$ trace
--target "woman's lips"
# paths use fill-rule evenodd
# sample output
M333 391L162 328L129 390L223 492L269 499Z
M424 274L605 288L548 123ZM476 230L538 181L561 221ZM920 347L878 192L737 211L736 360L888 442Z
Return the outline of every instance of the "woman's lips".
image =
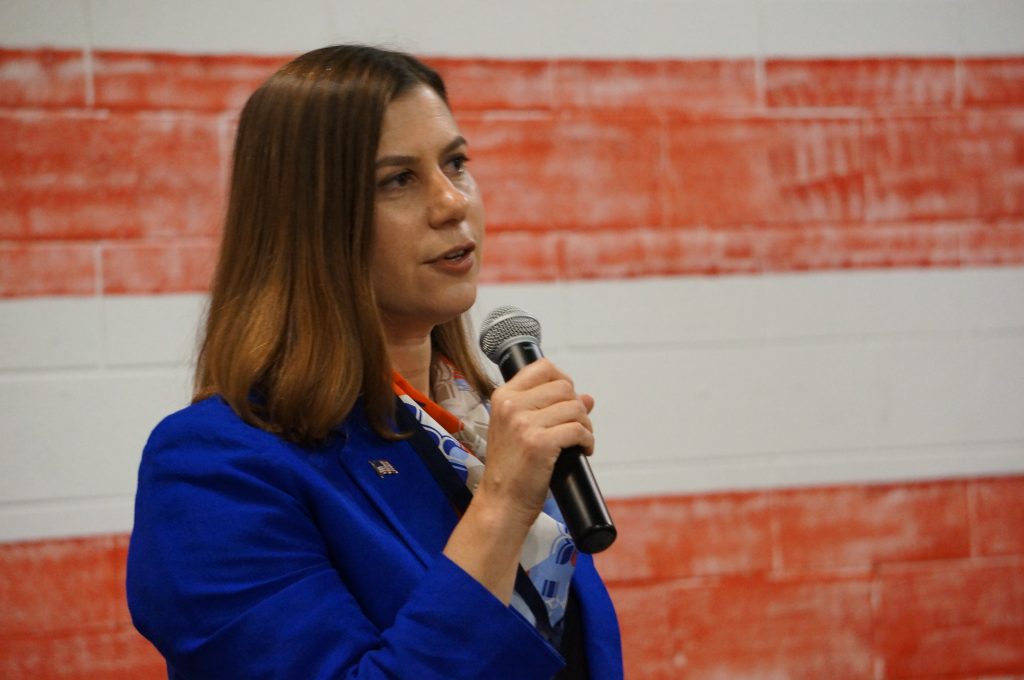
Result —
M446 272L453 273L463 273L472 269L474 262L474 258L473 254L476 248L475 244L471 243L467 243L451 249L429 262L432 265Z

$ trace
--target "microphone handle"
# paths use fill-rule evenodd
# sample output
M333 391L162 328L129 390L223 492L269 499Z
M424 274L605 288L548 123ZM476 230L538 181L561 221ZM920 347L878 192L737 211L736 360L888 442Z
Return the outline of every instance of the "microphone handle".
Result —
M552 494L561 512L573 541L580 552L591 554L603 551L613 543L617 536L617 532L586 456L578 445L562 450L555 464L550 484ZM499 370L507 382L523 367L544 357L538 343L522 340L509 346L503 353L498 362Z

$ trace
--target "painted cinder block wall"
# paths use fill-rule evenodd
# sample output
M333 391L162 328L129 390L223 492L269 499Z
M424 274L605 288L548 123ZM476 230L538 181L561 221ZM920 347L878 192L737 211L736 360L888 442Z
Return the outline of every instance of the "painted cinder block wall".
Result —
M795 1L524 4L511 10L454 1L428 13L395 1L357 9L345 2L270 4L243 26L236 19L249 3L184 3L173 12L155 2L6 2L0 37L0 561L0 677L162 677L161 659L132 629L123 601L124 562L138 453L152 424L187 400L191 347L215 248L234 119L247 94L288 55L347 38L396 44L428 57L446 75L488 204L487 264L478 310L513 301L542 317L546 349L598 397L596 469L621 529L621 540L599 560L622 620L628 678L1024 678L1024 34L1024 2Z

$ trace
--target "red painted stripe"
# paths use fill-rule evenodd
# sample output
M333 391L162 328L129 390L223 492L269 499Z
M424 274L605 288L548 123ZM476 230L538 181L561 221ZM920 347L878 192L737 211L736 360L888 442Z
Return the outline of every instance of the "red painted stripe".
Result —
M216 262L217 244L214 240L184 241L173 241L159 242L132 242L121 244L117 243L104 246L102 253L103 293L108 294L137 293L174 293L208 289L211 281Z
M769 493L721 493L692 496L669 496L613 501L614 519L620 535L611 551L598 557L602 575L609 582L623 583L759 573L768 573L772 567L772 537Z
M855 486L783 492L773 495L772 514L777 533L778 565L788 571L807 571L826 569L869 568L881 563L937 560L970 556L966 484L938 483L907 485Z
M133 629L125 603L124 589L128 536L120 535L31 542L0 545L0 591L3 595L4 608L0 608L0 678L39 678L98 677L129 680L167 677L162 657Z
M0 50L0 107L83 107L86 102L86 76L84 55L79 51L55 50Z
M950 109L955 105L956 88L955 59L930 59L880 58L843 60L768 60L765 65L767 106L792 108L857 107L869 109L910 108L938 110Z
M428 63L443 74L453 109L460 112L489 111L551 110L557 107L557 96L555 85L554 64L546 60L507 60L485 59L427 58Z
M666 155L668 224L675 227L702 225L736 227L784 222L857 221L864 217L863 181L864 169L861 123L855 120L743 118L734 120L684 120L670 123L667 130Z
M885 569L877 579L878 593L876 639L888 677L901 678L983 676L990 677L999 674L1018 674L1024 671L1024 565L1019 559L1004 563L986 563L956 562L931 566L916 564Z
M124 567L118 547L126 542L122 537L96 537L9 544L1 547L0 591L4 594L4 605L0 610L0 639L27 635L108 630L115 625L126 621L123 601L123 579Z
M865 124L867 168L865 180L866 216L869 221L900 220L923 221L1024 216L1024 111L954 113L929 116L875 118Z
M88 244L48 243L18 244L0 244L0 298L52 295L94 295L97 291L98 280L96 247Z
M473 170L484 192L490 230L521 229L549 231L611 227L627 231L633 228L659 225L663 222L659 127L648 119L577 114L559 117L551 115L536 118L496 120L487 117L465 116L462 123L474 159Z
M982 107L998 106L1005 107L1024 107L1024 59L1016 58L1002 58L1000 59L974 59L965 61L963 65L964 73L964 100L967 105Z
M611 591L618 611L622 631L626 677L685 680L691 678L872 678L873 647L870 579L863 575L842 578L817 577L791 582L757 579L739 579L717 584L709 582L658 582L613 587Z
M250 94L274 71L289 60L289 56L197 56L157 53L130 53L99 51L93 57L96 106L104 108L204 110L219 111L241 109Z
M100 631L87 631L48 635L30 635L0 639L0 678L32 678L38 680L77 678L102 678L106 680L163 680L168 677L164 661L154 648L129 625L120 625L110 630Z
M975 544L975 554L985 556L1024 555L1024 478L1018 477L1003 478L981 481L971 486L973 533Z
M487 235L481 278L483 283L500 283L554 281L563 278L564 266L564 236L557 233L539 233L504 231L498 231Z
M0 184L0 239L37 242L53 239L92 241L103 239L133 239L157 236L180 238L217 232L223 194L217 121L214 117L155 113L137 114L112 114L105 111L14 111L0 111L0 137L11 142L0 145L0 163L6 180Z
M484 281L536 281L664 275L704 275L850 268L1024 265L1024 57L992 59L935 58L769 60L761 67L752 59L694 60L431 60L448 78L455 108L471 142L474 171L486 194L490 240ZM247 94L288 56L204 56L102 51L92 54L91 68L80 51L0 49L0 217L1 297L84 294L95 290L78 249L64 246L69 258L61 262L51 241L103 248L100 289L110 294L203 291L209 279L208 256L196 254L196 239L217 239L234 119ZM29 261L48 263L40 276Z
M706 112L738 110L749 110L757 105L756 66L752 60L638 61L630 60L595 61L558 61L555 66L557 101L561 108L568 109L630 111L635 113L664 112Z

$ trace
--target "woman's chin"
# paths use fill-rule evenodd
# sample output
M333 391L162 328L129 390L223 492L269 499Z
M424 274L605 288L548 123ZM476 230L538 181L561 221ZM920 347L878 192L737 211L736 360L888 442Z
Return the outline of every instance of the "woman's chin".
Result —
M470 310L475 303L477 298L477 284L475 279L471 282L466 282L461 284L451 291L451 303L450 308L453 314L453 318Z

